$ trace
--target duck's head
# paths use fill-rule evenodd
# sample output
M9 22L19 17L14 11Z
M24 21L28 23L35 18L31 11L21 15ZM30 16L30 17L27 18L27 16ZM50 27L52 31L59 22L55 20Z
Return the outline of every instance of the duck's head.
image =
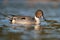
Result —
M35 14L36 17L39 18L43 15L43 11L41 10L37 10Z
M42 17L46 22L46 19L44 17L43 11L39 9L39 10L36 11L35 15L35 19L38 25L40 22L40 18Z
M42 10L38 9L35 14L35 17L40 18L42 17L46 22L46 19L45 18Z

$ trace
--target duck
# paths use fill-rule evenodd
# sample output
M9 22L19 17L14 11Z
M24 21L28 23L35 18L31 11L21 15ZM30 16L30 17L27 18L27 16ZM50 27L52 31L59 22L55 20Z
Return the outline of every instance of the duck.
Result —
M42 19L39 18L43 18L46 22L46 19L45 18L42 10L38 9L35 13L35 16L34 17L28 16L21 16L13 15L11 19L10 18L10 23L13 24L40 24L40 20Z

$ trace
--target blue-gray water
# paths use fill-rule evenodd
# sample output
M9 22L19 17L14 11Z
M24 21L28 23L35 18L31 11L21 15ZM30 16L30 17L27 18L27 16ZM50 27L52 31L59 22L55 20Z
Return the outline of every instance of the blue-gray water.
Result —
M1 3L0 8L0 40L60 40L60 3L54 4L56 3L52 3L54 2L43 4L45 3L28 3L22 2L24 3L20 2L21 3L17 2L19 3L14 3L4 4L4 6L1 2L0 5ZM48 21L44 21L42 18L41 23L40 25L32 25L34 26L30 25L17 26L9 24L9 20L7 20L7 17L13 15L17 15L30 16L34 17L34 15L36 11L37 10L40 9L43 11L44 15L47 20Z

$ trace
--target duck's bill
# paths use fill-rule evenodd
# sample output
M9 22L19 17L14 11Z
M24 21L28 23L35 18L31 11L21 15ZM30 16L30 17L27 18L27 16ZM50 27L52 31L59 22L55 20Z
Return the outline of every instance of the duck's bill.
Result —
M44 16L43 15L42 17L44 20L45 22L46 20Z

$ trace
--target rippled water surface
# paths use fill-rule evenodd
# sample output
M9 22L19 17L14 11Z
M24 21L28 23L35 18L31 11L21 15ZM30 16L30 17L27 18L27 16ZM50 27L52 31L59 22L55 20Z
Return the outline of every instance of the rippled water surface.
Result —
M2 5L2 4L1 2L0 11L0 40L60 40L60 3L57 3L57 5L54 5L54 3L43 4L41 3L33 3L35 4L29 3L31 4L25 3L19 3L13 4L15 3L10 3L7 5ZM8 19L6 18L9 16L14 15L18 15L29 16L34 17L34 15L37 9L39 9L43 10L45 18L48 20L46 21L45 22L42 18L41 20L41 24L39 25L14 25L10 24Z

